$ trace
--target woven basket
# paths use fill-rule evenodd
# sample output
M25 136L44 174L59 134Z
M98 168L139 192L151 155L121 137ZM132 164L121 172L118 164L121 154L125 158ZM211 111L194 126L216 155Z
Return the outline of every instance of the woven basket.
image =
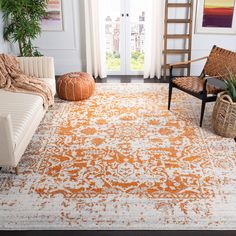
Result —
M236 136L236 103L233 102L231 98L226 92L223 92L218 94L217 100L214 108L213 115L213 127L216 133L224 137L231 138L235 138Z

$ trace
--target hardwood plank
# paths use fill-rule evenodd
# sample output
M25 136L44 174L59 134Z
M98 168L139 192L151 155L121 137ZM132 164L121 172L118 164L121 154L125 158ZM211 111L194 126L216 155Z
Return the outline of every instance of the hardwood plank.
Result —
M193 0L189 0L184 3L174 3L168 0L165 0L165 17L164 44L164 51L163 49L164 57L164 78L167 78L168 60L168 54L182 55L186 55L188 56L188 60L191 60L192 38L193 16ZM178 39L182 39L186 41L186 48L182 50L173 50L168 48L168 39L172 39L174 40ZM181 19L177 19L169 18L169 9L171 8L175 9L180 8L187 8L187 15L182 17L186 17L186 20L185 18ZM184 34L174 34L168 33L168 24L182 24L184 25L186 30ZM173 67L176 68L186 68L187 70L187 74L190 75L190 73L191 65L182 65L178 67Z
M187 39L191 37L189 34L169 34L163 37L167 37L167 39Z
M167 76L167 54L166 52L168 44L167 39L168 38L164 37L164 80L166 80ZM167 22L169 17L168 16L168 0L166 0L165 3L165 15L164 30L164 35L167 35L168 33L168 24Z
M167 49L166 52L168 54L186 54L190 53L191 50L185 49Z
M169 19L168 18L167 23L171 23L174 24L174 23L178 24L183 23L187 24L188 22L188 24L192 22L192 20L188 19Z
M186 64L182 65L176 65L172 67L174 68L177 69L175 68L180 69L188 69L190 66L190 64ZM170 67L169 63L167 66L168 70Z
M161 230L126 230L84 230L86 231L80 230L44 230L46 231L40 230L31 230L27 231L0 231L1 235L6 236L43 236L78 236L132 236L190 236L188 235L195 236L235 236L235 231L231 230L224 230L220 231L220 230L216 231L212 230L213 231L205 230Z
M193 5L190 3L168 3L168 7L173 8L182 8L189 7L189 8Z

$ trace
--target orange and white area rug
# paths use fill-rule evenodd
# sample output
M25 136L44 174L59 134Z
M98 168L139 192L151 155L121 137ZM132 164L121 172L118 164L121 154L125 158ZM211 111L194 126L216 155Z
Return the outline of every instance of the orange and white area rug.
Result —
M236 229L236 146L234 140L221 138L213 133L211 126L212 105L207 106L203 129L199 127L200 103L196 99L174 89L172 109L171 113L167 108L168 84L96 84L96 94L88 100L81 102L73 103L57 100L55 105L46 115L27 150L20 164L20 176L9 173L9 169L3 169L0 173L0 229L149 229L169 229L173 230L182 229Z

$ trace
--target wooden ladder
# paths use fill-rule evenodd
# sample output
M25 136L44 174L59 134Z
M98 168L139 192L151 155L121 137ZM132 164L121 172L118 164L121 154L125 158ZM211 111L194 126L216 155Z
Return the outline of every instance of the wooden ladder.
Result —
M188 56L188 60L191 60L192 43L192 39L193 17L193 0L188 0L188 2L186 3L169 3L169 0L166 0L165 7L165 19L164 40L164 52L163 50L164 56L164 78L166 81L167 75L167 69L169 69L168 59L168 55L179 55ZM176 8L176 10L180 8L188 10L187 11L187 19L169 19L169 10L171 7L172 9ZM184 24L184 25L186 29L186 33L184 34L169 34L168 32L168 28L169 24ZM184 39L185 41L185 47L187 47L188 48L180 49L169 49L168 46L168 40L170 39ZM189 64L187 65L180 65L173 67L176 68L183 69L187 69L187 73L189 77L190 75L191 65Z

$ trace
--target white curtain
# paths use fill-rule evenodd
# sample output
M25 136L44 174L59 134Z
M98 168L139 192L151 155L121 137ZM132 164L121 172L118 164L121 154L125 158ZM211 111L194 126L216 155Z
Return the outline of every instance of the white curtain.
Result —
M107 77L106 67L105 50L105 27L103 23L102 13L103 5L101 0L84 0L85 14L85 34L86 52L86 56L87 72L91 74L96 78L97 77L103 78Z
M145 45L146 43L145 50L145 59L144 74L144 78L152 78L156 77L160 79L161 77L162 58L163 38L163 27L164 23L163 18L164 0L149 0L147 5L148 9L147 10L146 28Z

